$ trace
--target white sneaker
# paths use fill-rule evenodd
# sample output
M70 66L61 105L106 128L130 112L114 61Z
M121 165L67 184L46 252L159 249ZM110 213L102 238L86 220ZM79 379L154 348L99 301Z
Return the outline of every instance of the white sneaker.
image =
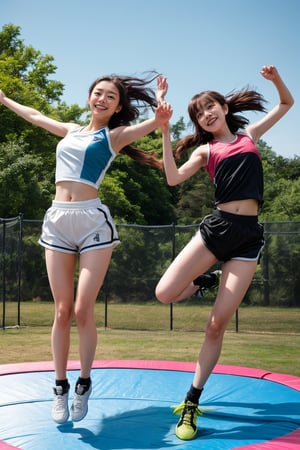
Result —
M52 417L55 422L59 424L63 424L64 423L68 420L69 416L68 399L69 392L63 392L63 387L61 386L57 386L53 388L54 394L54 399L52 411Z
M77 422L82 420L86 415L88 411L88 400L90 395L92 391L92 386L90 385L89 389L85 391L86 386L78 384L75 391L74 396L73 403L71 407L71 417L72 421Z

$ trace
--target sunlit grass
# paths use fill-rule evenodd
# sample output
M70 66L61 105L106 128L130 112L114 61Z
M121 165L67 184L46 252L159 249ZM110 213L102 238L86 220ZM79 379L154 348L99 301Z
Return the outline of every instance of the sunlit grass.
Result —
M174 322L172 332L170 328L170 311L168 306L159 304L140 305L108 304L108 328L104 327L105 308L101 303L96 305L96 312L98 331L98 343L96 359L132 359L190 361L196 361L199 349L204 338L205 323L210 310L209 306L196 306L176 305L173 309ZM219 362L221 364L254 367L270 371L300 376L300 360L299 356L300 340L300 309L286 309L242 307L239 311L239 332L235 333L235 320L233 319L225 335L223 349ZM51 360L50 336L53 317L53 304L26 302L21 305L21 328L9 328L0 331L0 364ZM69 359L78 359L78 342L76 326L72 327L71 345ZM15 304L6 306L14 308Z

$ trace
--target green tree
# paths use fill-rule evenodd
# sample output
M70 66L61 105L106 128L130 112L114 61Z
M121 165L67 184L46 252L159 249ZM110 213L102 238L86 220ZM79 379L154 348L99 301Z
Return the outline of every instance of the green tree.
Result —
M50 201L50 185L47 179L41 179L39 175L43 167L43 161L41 157L37 157L27 152L28 145L23 142L22 137L18 140L7 143L0 143L0 216L4 218L17 216L21 211L27 218L37 219L43 217L44 211Z
M138 164L126 156L120 155L113 163L100 188L100 196L103 202L109 205L110 209L115 221L119 223L125 223L149 225L159 225L172 223L175 219L175 211L171 201L171 194L164 177L163 173L158 170L151 167Z
M171 135L174 141L175 141L179 140L182 134L185 130L186 128L183 117L180 117L180 118L175 124L171 125Z
M293 159L284 158L281 156L277 156L263 140L260 140L258 144L262 158L264 173L264 203L261 209L260 220L267 221L299 220L299 205L300 201L299 197L300 169L300 160L298 156Z
M45 205L49 206L54 189L55 151L58 139L46 131L27 122L0 104L0 145L2 142L1 153L1 213L3 217L21 212L28 218L40 218ZM86 108L81 108L76 105L67 106L64 102L59 101L64 89L63 84L50 78L56 71L52 56L44 54L30 46L25 46L23 41L20 37L20 27L9 24L3 26L0 36L0 87L10 97L21 103L28 105L58 120L81 123L81 116L86 112Z

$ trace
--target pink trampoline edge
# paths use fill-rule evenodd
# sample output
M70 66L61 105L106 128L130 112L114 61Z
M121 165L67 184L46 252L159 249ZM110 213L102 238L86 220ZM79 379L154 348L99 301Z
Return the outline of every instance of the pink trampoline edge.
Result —
M195 368L195 363L191 362L187 362L160 360L95 360L93 364L93 369L106 368L124 368L158 370L168 370L190 372L194 372ZM300 391L300 378L292 375L285 374L267 371L262 369L229 365L217 364L212 373L219 374L242 376L254 378L264 379L285 385L296 390ZM16 363L0 365L0 376L18 373L52 371L54 371L54 365L52 361L42 361L38 362L34 362ZM80 370L80 362L77 360L70 360L68 363L68 370Z
M108 368L120 368L122 369L129 368L133 369L164 370L190 372L194 372L195 368L195 363L189 362L170 361L160 360L95 360L93 364L93 369ZM279 373L275 373L260 369L227 365L217 364L212 372L215 374L220 374L242 376L254 378L264 379L281 384L296 390L300 392L300 378L298 377ZM300 435L300 428L287 435L282 436L264 443L252 444L236 448L233 450L294 450L299 449ZM54 365L52 361L42 361L40 362L17 363L0 365L0 376L20 373L35 372L54 371ZM68 362L68 370L80 370L80 363L76 360L72 360ZM0 450L18 449L0 440Z
M267 442L247 445L245 446L237 447L231 450L299 450L300 446L299 447L300 439L300 428L294 431L289 434L273 439Z

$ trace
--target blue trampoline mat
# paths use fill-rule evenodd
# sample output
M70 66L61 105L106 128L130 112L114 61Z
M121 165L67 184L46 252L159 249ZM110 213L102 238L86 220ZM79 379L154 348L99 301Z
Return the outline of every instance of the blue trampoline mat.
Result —
M198 418L198 437L191 441L181 441L175 435L175 427L179 417L172 414L172 406L181 402L192 381L195 364L166 361L94 361L92 372L93 389L89 402L89 410L85 419L77 423L68 422L61 426L53 422L51 416L54 369L51 362L6 365L0 366L1 386L0 413L0 450L15 448L25 450L68 450L93 449L112 450L187 449L224 450L231 449L264 450L300 449L300 378L282 374L276 374L258 369L217 365L209 379L202 394L200 408L204 409L204 415ZM71 386L70 399L71 404L75 383L79 374L79 361L69 361L68 376Z

